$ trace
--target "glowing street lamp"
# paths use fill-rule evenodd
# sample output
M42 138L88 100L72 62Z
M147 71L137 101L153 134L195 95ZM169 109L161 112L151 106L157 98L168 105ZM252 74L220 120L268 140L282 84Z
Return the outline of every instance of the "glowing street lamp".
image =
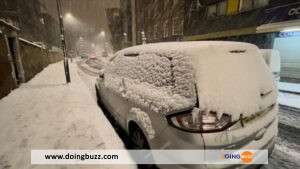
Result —
M105 37L105 32L103 31L102 30L99 34L100 37L103 38Z

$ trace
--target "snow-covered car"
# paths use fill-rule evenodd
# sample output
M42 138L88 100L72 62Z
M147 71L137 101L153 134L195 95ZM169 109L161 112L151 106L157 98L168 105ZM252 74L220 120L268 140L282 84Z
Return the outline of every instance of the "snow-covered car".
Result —
M174 42L150 44L132 47L117 52L97 80L96 88L99 101L112 115L116 120L128 133L138 149L200 149L204 150L217 149L268 149L270 154L274 147L274 139L277 134L278 116L277 118L278 107L276 99L277 93L271 71L264 62L258 48L254 45L246 43L232 42L202 41L204 42ZM186 166L177 165L170 168L199 168L194 165ZM234 166L218 166L208 165L204 167L230 168ZM163 168L168 167L163 165L158 167Z
M273 74L276 81L279 82L280 78L281 63L281 59L280 54L278 50L270 49L262 49L260 50L264 59L266 63L270 68Z

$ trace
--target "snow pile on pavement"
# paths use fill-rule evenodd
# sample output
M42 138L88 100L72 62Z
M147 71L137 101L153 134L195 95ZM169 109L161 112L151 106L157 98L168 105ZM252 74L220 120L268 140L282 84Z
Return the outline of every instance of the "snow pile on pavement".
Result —
M118 93L122 93L123 96L144 107L145 108L149 108L153 111L166 113L175 110L193 106L196 100L195 95L194 78L192 72L192 68L190 60L187 59L187 56L176 52L164 53L157 54L144 52L146 53L141 53L137 56L120 56L114 59L113 63L108 66L105 72L105 86Z
M16 89L0 101L0 168L18 169L21 168L64 168L58 165L52 166L38 166L30 164L30 153L31 149L124 149L124 145L104 115L91 95L87 87L77 74L78 68L74 64L70 63L71 78L72 82L69 84L65 84L63 64L64 63L60 62L55 64L50 65L37 75L29 82L21 85L20 88ZM84 168L119 168L119 166L87 166ZM64 167L68 168L82 168L74 165ZM135 168L135 166L122 166L122 168Z

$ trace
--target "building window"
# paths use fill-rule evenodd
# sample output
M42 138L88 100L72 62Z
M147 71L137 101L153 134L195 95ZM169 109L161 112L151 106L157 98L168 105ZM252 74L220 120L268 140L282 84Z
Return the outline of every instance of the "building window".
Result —
M199 1L200 0L192 0L190 8L190 11L198 11L202 5L201 4Z
M182 35L183 33L183 21L181 20L177 17L178 18L174 18L173 20L172 27L172 35Z
M150 26L147 34L146 33L147 39L152 40L152 33L151 28Z
M268 5L269 1L270 0L240 0L240 11L248 11L254 9L263 7L267 5Z
M255 0L252 2L254 2L253 6L254 4L254 8L258 8L266 6L269 4L269 0Z
M213 5L208 6L207 13L207 17L215 17L217 14L217 5L215 4Z
M226 15L227 9L227 1L223 1L217 4L217 15L219 16Z
M184 21L182 20L180 21L179 30L179 34L182 35L183 35Z
M157 33L158 29L158 24L155 24L154 26L153 35L153 39L157 39L158 38L157 34L158 36L158 31Z
M227 9L227 1L221 1L223 2L219 2L219 3L208 6L207 13L207 17L211 17L220 16L226 15Z
M240 0L240 11L244 12L242 11L248 11L253 9L253 0Z
M166 20L163 25L163 37L165 38L169 37L169 33L168 24L168 20Z

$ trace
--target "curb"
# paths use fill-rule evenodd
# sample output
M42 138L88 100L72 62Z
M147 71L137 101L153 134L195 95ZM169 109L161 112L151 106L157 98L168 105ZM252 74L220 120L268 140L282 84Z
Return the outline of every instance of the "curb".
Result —
M286 110L292 111L298 113L300 113L300 109L298 108L288 106L280 104L279 105L280 107L279 108Z
M293 94L300 95L300 92L296 91L291 91L279 89L280 92Z

